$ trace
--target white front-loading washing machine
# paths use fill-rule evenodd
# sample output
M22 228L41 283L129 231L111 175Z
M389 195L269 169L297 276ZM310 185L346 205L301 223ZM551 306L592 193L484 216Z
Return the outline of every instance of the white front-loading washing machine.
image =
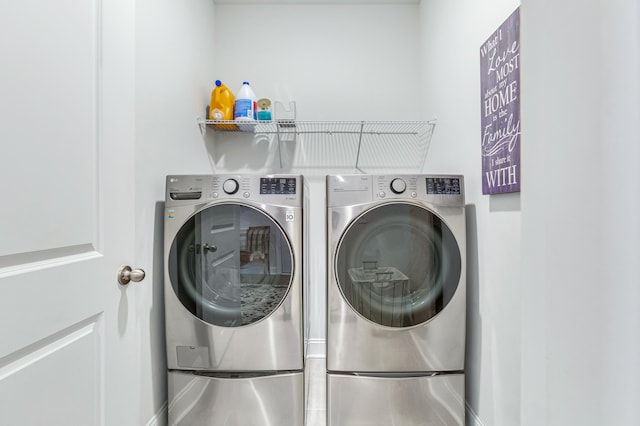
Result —
M256 424L301 425L304 420L304 378L302 278L303 183L300 175L175 175L166 177L165 222L165 313L170 425L252 425Z
M464 425L464 401L465 311L466 307L466 233L463 176L457 175L327 175L328 286L327 291L327 421L329 425L401 424L405 425Z

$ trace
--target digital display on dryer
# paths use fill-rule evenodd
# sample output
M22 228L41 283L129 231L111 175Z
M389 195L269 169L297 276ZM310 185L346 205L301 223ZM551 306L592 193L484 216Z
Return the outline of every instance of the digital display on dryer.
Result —
M296 178L260 178L260 194L269 194L273 195L278 194L296 194Z
M427 194L442 195L461 195L461 186L459 178L441 178L443 177L436 178L432 177L428 177L426 180L426 190Z

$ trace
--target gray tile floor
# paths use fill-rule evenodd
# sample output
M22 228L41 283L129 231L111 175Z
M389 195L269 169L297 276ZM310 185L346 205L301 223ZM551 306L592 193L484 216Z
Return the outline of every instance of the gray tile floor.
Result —
M306 426L326 426L326 367L325 358L308 358L306 361L307 399L306 404Z

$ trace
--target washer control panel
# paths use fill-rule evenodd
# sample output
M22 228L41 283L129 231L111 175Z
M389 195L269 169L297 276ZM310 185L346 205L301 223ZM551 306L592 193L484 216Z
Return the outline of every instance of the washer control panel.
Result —
M176 205L200 204L215 200L227 200L238 199L275 204L298 206L302 199L302 175L286 175L281 175L177 175L167 176L166 183L166 204Z

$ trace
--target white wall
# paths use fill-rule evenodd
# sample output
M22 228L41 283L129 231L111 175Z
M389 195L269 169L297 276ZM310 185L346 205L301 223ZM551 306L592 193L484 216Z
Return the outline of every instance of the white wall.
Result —
M234 5L222 4L216 6L216 40L213 50L216 61L216 77L226 83L231 90L237 93L243 80L249 80L257 96L282 101L296 100L299 120L337 120L424 119L419 110L420 100L418 90L418 34L417 5L281 5Z
M138 285L147 292L140 294L138 308L142 320L138 326L140 330L139 355L142 361L140 374L141 388L153 391L148 398L143 398L142 417L152 423L163 424L166 398L166 360L164 344L163 277L163 212L165 175L181 173L190 174L211 172L205 145L196 123L196 118L203 115L204 105L208 104L214 67L212 51L213 39L214 6L211 0L160 1L136 0L136 179L135 183L136 199L136 265L145 269L147 277Z
M637 2L621 0L595 0L590 2L526 0L522 7L522 106L523 128L522 256L523 260L522 287L523 312L522 321L522 425L636 425L640 416L640 339L640 294L637 268L640 257L640 227L638 223L640 170L639 163L640 109L640 7Z
M468 0L422 0L420 12L423 97L427 115L438 116L438 121L425 168L426 172L460 173L465 174L468 235L468 297L467 324L466 393L469 424L480 421L486 425L501 425L508 426L520 424L520 282L520 194L482 195L481 167L480 88L480 47L498 27L519 5L518 0L495 0L479 2Z

